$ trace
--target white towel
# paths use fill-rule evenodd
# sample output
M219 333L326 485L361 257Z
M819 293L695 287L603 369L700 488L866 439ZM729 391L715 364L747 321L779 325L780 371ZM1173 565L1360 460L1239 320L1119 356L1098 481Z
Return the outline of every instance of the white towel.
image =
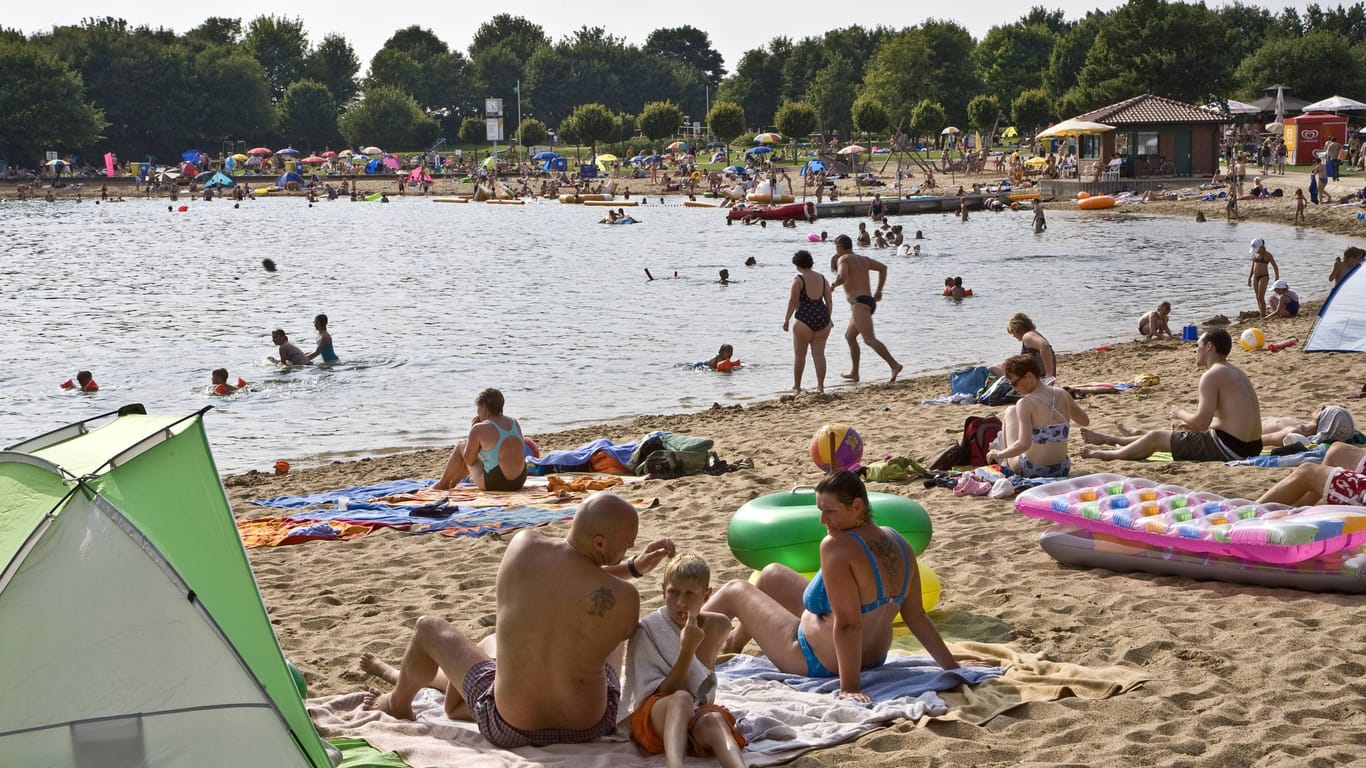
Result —
M680 630L667 613L667 607L662 606L659 610L644 617L640 622L627 647L622 696L619 712L619 720L626 720L642 702L656 691L672 669L681 651ZM712 703L715 696L717 681L715 674L693 656L682 688L692 693L696 705Z

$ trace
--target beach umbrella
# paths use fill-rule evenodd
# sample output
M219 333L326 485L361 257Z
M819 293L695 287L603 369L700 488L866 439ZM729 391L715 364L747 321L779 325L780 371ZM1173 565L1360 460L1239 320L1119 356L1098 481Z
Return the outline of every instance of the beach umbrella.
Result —
M1366 103L1337 95L1306 105L1302 109L1303 113L1316 112L1358 111L1366 110Z
M745 167L738 165L733 165L725 168L724 171L729 173L738 174L744 174L748 171Z
M63 167L68 164L64 161L59 159L55 159L46 162L45 165L49 167Z
M201 154L203 154L200 150L194 149L190 149L182 152L182 159L187 162L197 162Z
M1028 159L1023 163L1026 165L1032 167L1038 167L1047 165L1047 161L1046 158L1036 156Z
M546 160L555 159L561 157L558 153L548 150L544 150L533 155L531 159L534 160Z
M1046 138L1070 136L1091 135L1111 131L1113 127L1104 124L1072 118L1058 123L1039 133L1035 138Z
M315 165L319 165L325 163L326 159L317 155L314 155L303 158L300 162L304 164Z
M842 155L847 155L858 154L867 150L863 147L856 144L851 144L837 151L837 154Z
M758 146L746 150L745 154L748 155L765 154L770 153L774 150L768 146Z
M301 153L298 150L291 147L289 147L276 151L274 154L278 156L296 156Z
M203 183L211 179L215 172L213 171L204 171L195 175L194 181L198 183Z
M361 154L371 156L375 156L384 154L380 148L373 146L369 146L360 150Z
M754 142L766 144L775 143L782 141L781 135L775 132L767 132L759 134L754 137Z
M395 157L391 155L385 155L382 159L382 164L384 167L396 170L401 167L400 161Z
M690 145L684 141L674 141L665 148L672 150L684 149L685 151L691 149Z
M352 163L356 165L364 165L371 159L363 155L352 155L349 156Z
M245 154L241 153L237 153L230 156L230 158L240 163L245 162L249 160L249 156Z
M1005 129L1001 134L1002 138L1014 138L1019 136L1018 131L1014 126L1010 126Z
M959 133L960 129L954 126L950 125L945 128L941 131L941 135L953 135Z
M1280 122L1272 122L1265 125L1265 131L1272 133L1281 133L1284 129L1284 123Z
M354 156L355 154L351 149L345 149L335 156L349 158Z
M273 154L272 150L266 147L256 147L248 150L247 154L254 156L267 156Z
M334 151L328 150L322 153L322 157L327 158L334 158L338 157L338 153Z
M611 162L618 161L618 157L616 155L609 153L605 153L597 156L596 161L600 163L605 162Z

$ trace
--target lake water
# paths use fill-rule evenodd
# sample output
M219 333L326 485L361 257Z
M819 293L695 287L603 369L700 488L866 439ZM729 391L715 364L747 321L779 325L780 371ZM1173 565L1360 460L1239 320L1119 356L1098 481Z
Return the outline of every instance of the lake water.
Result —
M213 404L207 422L220 468L226 472L268 468L278 458L307 463L449 444L466 430L478 390L496 385L530 434L648 413L691 410L776 397L791 386L791 341L781 329L796 248L811 248L820 268L834 247L805 241L812 231L854 232L857 219L830 219L797 228L725 225L723 211L648 204L634 211L643 224L605 227L596 223L606 210L539 201L520 206L434 204L429 198L399 198L393 204L277 200L188 202L188 213L168 212L166 201L0 204L0 329L0 446L137 401L158 412L187 412ZM974 213L968 223L938 213L894 219L926 234L920 258L866 250L891 266L887 287L875 318L879 335L906 368L904 376L1001 358L1019 349L1003 328L1011 313L1026 310L1060 352L1133 338L1137 315L1165 299L1174 303L1173 327L1256 306L1246 282L1249 239L1263 236L1302 300L1326 296L1328 269L1349 242L1326 234L1255 223L1225 224L1125 214L1049 212L1049 232L1033 235L1030 212ZM341 365L283 372L269 363L271 329L283 327L305 352L313 349L312 317L327 312ZM839 335L849 315L838 288L827 385L848 369L847 349ZM712 356L721 342L732 343L745 367L731 375L693 370L689 363ZM211 369L221 366L252 383L252 392L224 398L207 394ZM91 369L102 390L92 397L58 389L79 368ZM945 275L961 275L977 296L956 304L940 296ZM865 349L863 379L883 380L887 366ZM716 284L720 268L729 268L733 284ZM279 265L273 274L261 268L265 257Z

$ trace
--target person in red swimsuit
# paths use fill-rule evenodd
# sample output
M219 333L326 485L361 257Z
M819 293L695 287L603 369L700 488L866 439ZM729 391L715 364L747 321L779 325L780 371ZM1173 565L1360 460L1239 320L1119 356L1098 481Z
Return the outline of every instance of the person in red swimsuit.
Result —
M1257 502L1261 503L1280 503L1292 506L1310 506L1320 504L1366 506L1366 448L1343 443L1335 443L1330 446L1321 464L1308 463L1299 465L1291 474L1268 490Z

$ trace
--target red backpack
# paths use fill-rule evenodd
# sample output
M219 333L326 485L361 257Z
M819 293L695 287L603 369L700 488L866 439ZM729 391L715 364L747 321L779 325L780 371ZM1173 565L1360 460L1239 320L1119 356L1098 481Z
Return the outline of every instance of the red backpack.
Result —
M991 450L990 445L1002 428L1002 421L994 415L968 417L965 421L963 437L960 443L951 445L930 463L929 469L944 471L959 466L968 466L977 467L987 465L986 454Z

